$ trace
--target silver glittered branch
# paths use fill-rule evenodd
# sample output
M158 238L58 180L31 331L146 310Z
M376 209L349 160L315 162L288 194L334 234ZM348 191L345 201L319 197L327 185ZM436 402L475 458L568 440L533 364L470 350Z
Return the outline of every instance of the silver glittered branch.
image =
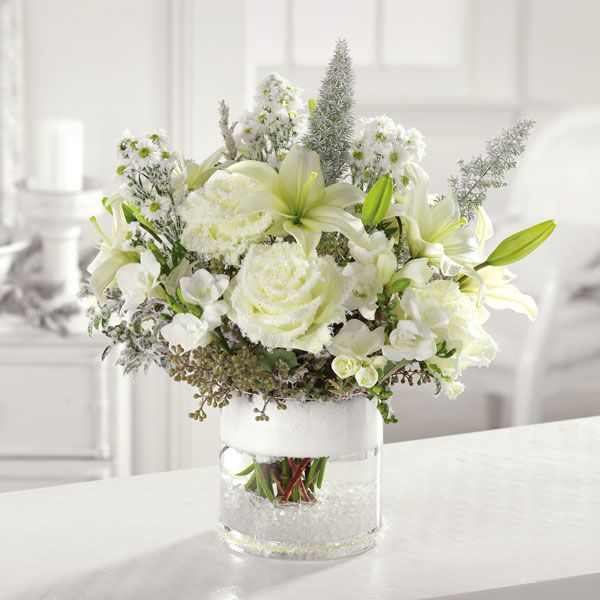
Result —
M326 184L328 185L340 180L346 171L352 135L353 121L352 115L354 74L352 68L352 64L347 42L341 39L336 42L334 54L329 64L319 92L316 107L312 110L309 121L309 129L303 141L308 148L317 152L321 160L321 166Z
M448 178L449 188L456 198L463 216L470 220L474 217L478 207L485 201L488 190L505 186L505 174L517 165L518 157L524 152L527 140L535 123L532 119L520 117L510 129L502 130L498 136L486 143L485 154L476 156L466 163L463 159L458 162L459 174Z
M230 112L229 107L223 99L219 103L219 125L222 136L223 137L226 149L226 158L233 161L236 159L237 153L237 147L233 136L233 132L236 124L229 126L229 116Z

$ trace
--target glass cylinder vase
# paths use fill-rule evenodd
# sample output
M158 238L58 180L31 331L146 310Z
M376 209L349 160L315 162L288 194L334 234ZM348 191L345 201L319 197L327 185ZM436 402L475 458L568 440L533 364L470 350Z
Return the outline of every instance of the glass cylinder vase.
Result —
M262 556L301 559L323 559L347 556L367 550L374 545L381 522L380 489L380 460L382 440L382 421L374 402L361 395L338 401L304 400L286 400L284 410L278 410L273 402L267 411L269 420L255 420L264 404L262 396L241 394L222 410L221 429L221 485L219 520L222 537L232 549Z

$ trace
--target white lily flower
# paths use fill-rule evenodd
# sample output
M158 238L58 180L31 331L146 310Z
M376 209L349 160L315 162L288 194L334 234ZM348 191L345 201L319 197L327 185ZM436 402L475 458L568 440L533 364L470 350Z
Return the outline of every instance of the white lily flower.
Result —
M521 314L525 314L532 321L536 319L538 311L536 303L532 297L521 292L516 286L511 283L516 277L506 266L485 266L460 281L460 289L462 293L478 295L488 307L496 309L509 309ZM494 232L491 221L483 207L479 207L476 232L481 254L485 256L485 242L492 237Z
M162 327L161 332L162 337L168 342L170 346L181 346L185 352L201 347L204 347L212 341L213 337L210 332L210 325L203 319L201 319L189 313L179 313L174 316L172 322Z
M537 318L538 310L535 300L530 296L521 292L516 286L510 283L517 277L505 266L487 266L477 271L478 275L485 286L484 304L494 309L510 309L517 313L525 314L532 321ZM474 278L468 277L460 282L461 293L479 295L482 283Z
M280 237L288 234L294 237L303 249L307 257L315 249L321 237L322 232L340 232L351 240L360 243L366 235L362 221L345 210L349 206L359 202L363 195L359 189L348 183L338 183L325 187L318 154L300 146L294 146L283 160L278 172L266 163L255 161L242 161L230 166L227 170L248 176L260 184L263 190L250 193L241 199L238 204L238 210L241 214L268 213L274 215L274 224L267 233Z
M334 356L346 356L355 358L364 362L371 355L381 350L385 340L384 329L381 327L371 331L366 324L357 319L352 319L347 321L337 334L331 340L326 346L328 351Z
M91 276L89 281L92 291L99 300L103 300L105 291L114 281L116 272L124 265L136 262L138 258L138 252L126 250L127 238L130 228L124 214L122 205L123 200L119 195L112 197L108 204L112 211L112 239L108 238L100 228L94 218L92 221L102 238L99 248L99 252L87 268Z
M222 296L229 284L229 276L224 274L214 275L204 269L200 269L193 273L191 277L182 277L180 280L180 286L183 299L190 304L198 305L204 308L214 303Z
M430 263L438 267L443 275L452 277L463 271L465 265L476 264L481 261L476 233L465 226L467 220L460 216L460 210L454 197L450 195L437 202L430 203L428 192L429 178L426 172L417 164L410 163L405 166L405 172L412 185L406 193L402 203L394 204L392 212L401 217L412 258L427 258Z
M158 286L158 279L160 275L160 265L151 251L148 250L141 254L139 263L133 263L122 266L116 273L116 279L118 286L125 298L125 302L122 308L122 313L127 314L132 312L148 297L162 296L160 288Z
M344 307L349 311L358 310L365 319L374 320L377 308L377 295L383 291L383 285L378 274L378 270L376 266L372 265L364 265L356 261L345 266L341 274L350 280L351 292L344 303Z

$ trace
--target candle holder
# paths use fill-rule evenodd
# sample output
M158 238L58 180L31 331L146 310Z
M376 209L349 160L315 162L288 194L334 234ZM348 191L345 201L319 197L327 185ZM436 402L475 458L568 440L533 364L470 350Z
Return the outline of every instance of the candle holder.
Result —
M19 206L24 217L41 239L42 245L42 264L40 277L45 282L56 286L60 291L53 302L74 303L77 299L81 278L79 263L79 242L82 231L82 223L98 211L98 200L103 193L99 182L90 178L84 178L82 191L46 191L30 189L26 181L17 182Z

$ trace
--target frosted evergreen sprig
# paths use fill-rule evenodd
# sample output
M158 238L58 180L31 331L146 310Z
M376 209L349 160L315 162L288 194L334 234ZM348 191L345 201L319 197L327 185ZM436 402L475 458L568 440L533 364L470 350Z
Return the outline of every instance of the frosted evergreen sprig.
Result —
M233 161L236 159L237 153L237 148L233 134L236 124L229 125L229 119L230 111L229 107L223 99L219 103L219 125L226 149L226 158Z
M330 62L319 92L316 106L311 113L309 121L309 129L303 141L306 146L320 155L321 165L326 185L339 181L347 168L350 147L352 138L353 120L351 112L353 105L353 92L354 76L350 54L346 40L340 39L336 44L333 57Z
M448 182L450 191L454 193L461 210L461 214L469 220L473 218L478 207L485 201L488 190L505 186L505 176L508 171L516 167L518 158L525 150L527 139L535 123L531 118L519 118L511 128L504 130L496 137L486 143L485 154L476 156L467 162L463 160L458 161L459 174L449 178Z

